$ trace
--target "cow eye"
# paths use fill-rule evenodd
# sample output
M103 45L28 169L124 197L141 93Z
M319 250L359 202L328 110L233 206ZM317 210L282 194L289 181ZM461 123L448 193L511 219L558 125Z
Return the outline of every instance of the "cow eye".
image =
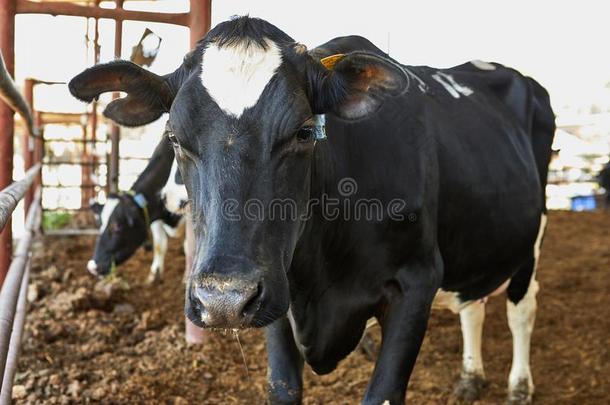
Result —
M313 137L314 131L312 126L302 126L296 133L296 135L298 142L307 142L311 141Z

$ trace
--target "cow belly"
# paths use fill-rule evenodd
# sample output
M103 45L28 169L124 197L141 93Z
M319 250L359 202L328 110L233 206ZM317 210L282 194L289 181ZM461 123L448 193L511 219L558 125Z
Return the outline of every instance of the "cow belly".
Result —
M456 292L446 291L442 289L439 289L432 304L432 308L435 310L448 309L455 314L459 313L462 309L470 304L472 300L466 301L460 300L460 294ZM497 288L489 294L479 299L484 303L487 303L488 298L499 295L506 291L510 283L510 279L507 279Z
M450 217L443 217L439 234L439 243L444 265L444 274L442 288L447 291L459 292L463 300L481 299L495 291L521 267L533 258L533 248L536 238L540 220L540 199L534 190L520 190L520 194L511 196L501 195L494 198L478 193L473 193L477 198L467 198L471 208L462 207L462 201L456 203L451 207L454 211Z

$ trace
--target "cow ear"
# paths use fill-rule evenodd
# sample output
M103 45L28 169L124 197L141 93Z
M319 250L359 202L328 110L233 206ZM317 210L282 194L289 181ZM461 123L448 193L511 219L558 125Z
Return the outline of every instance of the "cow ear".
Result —
M159 118L164 112L168 112L174 99L174 94L166 77L159 76L133 63L126 61L116 61L105 64L97 65L86 70L73 78L69 84L71 94L82 101L91 102L97 99L100 94L108 92L127 92L127 97L117 99L111 102L104 111L104 115L119 124L131 127L145 125Z
M377 111L386 99L397 96L406 92L409 86L409 78L401 66L391 60L372 54L364 52L354 52L349 54L332 55L321 60L318 66L319 71L316 77L313 90L314 104L317 113L331 112L342 118L352 120L363 118Z

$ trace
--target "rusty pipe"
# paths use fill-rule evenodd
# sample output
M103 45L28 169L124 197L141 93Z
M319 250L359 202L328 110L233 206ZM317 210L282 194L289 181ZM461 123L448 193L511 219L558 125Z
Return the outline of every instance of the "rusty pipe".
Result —
M36 192L32 208L29 210L26 222L26 231L21 239L15 252L5 281L0 291L0 377L0 391L3 395L4 391L3 382L7 364L9 348L20 343L12 340L11 335L14 327L19 326L15 324L15 318L19 297L23 293L27 293L27 286L23 286L23 279L25 276L27 265L29 261L31 245L35 234L40 225L41 217L41 208L38 202L41 195L40 187ZM16 364L12 362L10 367ZM22 292L22 287L26 288Z
M21 94L17 89L10 75L7 70L2 54L0 52L0 98L14 111L19 113L27 123L28 131L32 136L38 136L38 131L34 124L34 122L30 108Z

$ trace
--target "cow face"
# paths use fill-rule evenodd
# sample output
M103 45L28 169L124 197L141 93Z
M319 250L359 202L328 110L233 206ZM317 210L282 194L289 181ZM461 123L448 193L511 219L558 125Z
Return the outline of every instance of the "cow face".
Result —
M96 242L94 256L87 264L88 271L97 276L105 276L109 274L113 265L119 265L127 260L147 239L148 231L146 222L138 206L129 196L110 197L102 209L100 216L100 233Z
M94 215L95 225L99 228L101 225L101 216L104 206L104 204L100 204L99 202L93 201L93 198L90 202L90 206L89 207L91 211Z
M265 326L283 315L289 307L289 292L287 276L295 247L303 231L312 177L312 165L316 144L313 134L314 117L318 114L330 113L348 120L359 119L378 110L384 98L404 92L409 80L400 66L377 56L360 52L339 56L326 66L315 60L283 32L265 21L243 17L220 24L211 31L177 71L163 78L122 62L92 68L73 79L69 87L76 97L89 101L102 92L121 90L129 93L126 98L113 101L104 113L119 123L138 126L169 110L172 141L191 205L197 244L193 270L186 289L186 314L196 325L231 328ZM274 208L278 202L286 207L278 213Z

